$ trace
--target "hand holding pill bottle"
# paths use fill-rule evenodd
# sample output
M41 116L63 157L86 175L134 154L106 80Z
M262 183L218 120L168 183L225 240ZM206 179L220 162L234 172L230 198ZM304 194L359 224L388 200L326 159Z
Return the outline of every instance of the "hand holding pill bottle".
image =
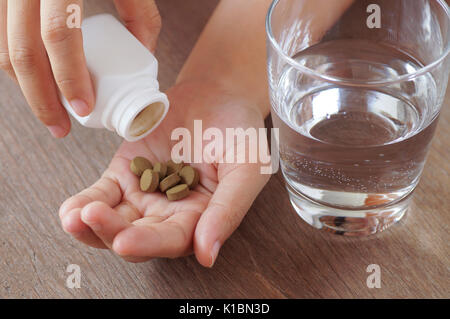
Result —
M111 51L105 52L106 47L97 47L99 56L94 57L90 53L95 43L83 41L83 37L95 38L99 35L98 44L109 44L111 38L119 40L116 45L122 44L128 46L129 59L133 59L133 50L138 46L131 40L130 31L148 51L154 51L161 27L161 18L154 0L113 0L118 15L127 27L112 26L112 19L102 18L105 23L100 29L95 20L91 21L91 27L99 32L94 31L88 35L83 34L81 28L84 0L43 0L39 1L17 0L0 0L0 68L8 74L20 87L33 113L48 129L51 134L58 139L64 137L70 132L71 124L68 113L60 101L59 93L67 100L66 107L73 113L80 117L86 117L96 108L103 103L114 103L110 101L96 101L96 92L99 88L95 86L100 83L100 96L104 92L105 84L97 77L92 79L90 73L100 75L102 80L110 77L99 71L98 66L105 66L109 58L118 58L127 48L123 46L122 51L114 46L108 46ZM122 114L114 115L114 119L105 118L100 126L105 126L113 130L117 129L121 135L132 136L140 133L142 118L148 117L149 110L133 123L134 131L128 132L124 125L130 121L123 119L119 121L117 117L123 118ZM119 80L129 73L129 69L118 71L118 65L129 66L124 60L116 59L114 67L110 70ZM121 86L121 92L135 98L143 97L141 93L126 91L121 83L109 81L106 86ZM95 66L89 70L86 61L84 44L90 56L89 60L94 61ZM135 62L142 67L142 72L146 72L140 58ZM138 54L141 58L145 55L141 47ZM149 131L143 128L144 133Z

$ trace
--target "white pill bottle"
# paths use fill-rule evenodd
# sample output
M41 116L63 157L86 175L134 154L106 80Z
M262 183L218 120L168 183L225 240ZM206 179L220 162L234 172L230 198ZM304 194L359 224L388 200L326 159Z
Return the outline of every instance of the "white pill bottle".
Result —
M159 84L157 80L158 68L158 63L155 57L113 16L106 14L102 14L87 18L83 21L82 28L84 49L88 68L90 72L96 95L96 104L91 114L85 117L81 117L74 113L67 100L62 96L61 101L70 114L84 126L94 128L106 128L115 132L128 141L136 141L143 138L153 131L161 122L167 114L169 107L169 102L166 95L159 91Z

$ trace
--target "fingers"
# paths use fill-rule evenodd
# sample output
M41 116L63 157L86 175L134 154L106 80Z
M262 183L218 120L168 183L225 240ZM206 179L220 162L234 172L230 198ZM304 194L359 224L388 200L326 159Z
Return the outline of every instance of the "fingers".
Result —
M60 207L59 214L62 226L64 231L72 235L77 239L88 245L95 247L103 246L104 248L103 242L82 219L82 215L81 212L84 207L91 203L99 201L103 202L110 207L114 207L119 204L122 198L121 189L116 181L105 174L102 178L90 187L78 194L66 200Z
M69 28L67 24L67 9L69 5L77 5L82 7L83 0L41 0L41 34L51 65L57 85L76 113L81 116L87 116L93 108L94 104L94 92L92 82L87 67L84 53L82 36L80 28Z
M100 238L107 247L111 248L114 239L116 235L127 228L132 226L131 222L126 221L124 217L118 214L116 211L106 204L102 202L94 202L82 208L81 215L81 220L90 227L93 232Z
M147 222L146 217L138 221L135 225L124 230L115 237L113 244L113 250L118 254L124 257L128 256L149 258L154 257L164 257L173 258L186 255L190 253L192 249L192 239L196 225L200 216L201 212L183 212L174 215L161 223L156 223L151 220Z
M220 248L226 240L239 225L253 202L268 180L271 175L264 175L260 173L260 165L254 164L242 164L232 165L226 164L219 166L219 183L215 192L209 203L208 207L202 215L195 230L194 243L194 249L197 259L203 266L212 267L217 257Z
M65 218L61 220L62 225L64 230L71 235L76 239L87 245L95 248L106 249L108 248L104 243L92 230L92 229L81 220L81 209L77 208L72 210Z
M19 0L9 0L7 3L7 27L8 47L10 59L16 76L26 99L35 114L48 128L55 137L61 138L68 134L70 130L70 121L67 113L59 101L56 86L54 82L53 76L40 35L40 20L39 1Z
M117 206L120 202L122 198L122 193L120 187L118 183L114 178L104 174L100 179L90 187L84 190L78 194L66 200L61 206L59 213L60 218L62 219L72 210L78 208L84 208L88 204L92 202L99 201L103 202L112 207Z
M114 0L118 13L131 33L133 33L138 40L152 52L155 50L157 41L161 28L161 18L155 2L152 0Z
M7 39L7 0L0 0L0 69L4 70L8 75L15 79L15 75L10 61L9 54Z

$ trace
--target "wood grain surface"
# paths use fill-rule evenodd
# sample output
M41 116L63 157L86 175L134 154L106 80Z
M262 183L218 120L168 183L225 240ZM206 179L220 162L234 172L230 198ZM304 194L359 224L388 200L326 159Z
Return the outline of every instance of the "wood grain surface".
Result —
M75 123L71 135L62 141L52 139L46 129L34 119L17 86L1 73L0 83L0 298L285 298L388 298L392 297L431 298L450 298L449 253L450 196L450 111L447 98L424 174L415 194L412 207L407 217L397 225L377 236L365 238L345 238L316 230L303 222L291 208L280 174L274 176L255 202L241 226L224 246L214 269L206 269L200 266L193 256L174 260L158 259L142 264L129 264L108 252L88 248L67 236L60 226L57 211L63 200L94 182L106 167L120 142L118 137L108 131L85 129ZM160 81L164 90L171 85L216 4L217 0L158 0L164 23L157 54L160 64ZM80 264L82 274L80 290L66 288L66 267L70 264ZM365 285L368 274L365 270L369 264L378 264L381 268L381 289L370 289ZM111 0L87 0L87 13L115 12Z

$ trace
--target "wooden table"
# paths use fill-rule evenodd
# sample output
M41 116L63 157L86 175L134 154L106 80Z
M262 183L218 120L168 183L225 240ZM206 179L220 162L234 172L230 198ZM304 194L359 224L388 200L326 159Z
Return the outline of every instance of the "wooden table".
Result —
M63 200L94 182L105 168L120 142L118 137L106 131L85 129L76 124L71 135L62 141L52 139L46 129L33 118L18 88L2 73L0 82L0 298L123 298L318 298L327 297L331 298L450 297L449 255L450 193L450 111L447 100L422 180L416 192L411 211L401 223L378 236L365 238L345 238L316 230L303 222L292 209L280 175L274 176L255 202L241 226L224 246L215 267L211 269L202 268L192 256L174 260L160 259L141 264L129 264L108 252L88 248L67 236L60 227L57 211ZM158 51L161 84L165 90L171 84L216 4L217 0L165 0L159 2L164 24ZM66 284L66 267L70 264L80 264L82 274L81 289L67 289ZM381 289L369 289L366 284L368 274L365 270L369 264L378 264L381 268ZM86 1L88 14L115 11L109 0Z

